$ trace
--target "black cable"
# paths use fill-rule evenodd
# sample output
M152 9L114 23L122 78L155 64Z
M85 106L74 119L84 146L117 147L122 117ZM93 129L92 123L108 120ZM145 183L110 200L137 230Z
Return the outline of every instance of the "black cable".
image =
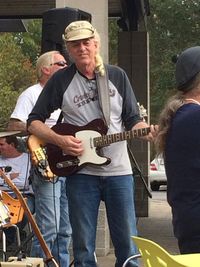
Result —
M57 218L56 214L56 210L55 197L55 186L56 182L57 182L58 182L59 178L56 178L56 181L51 181L53 184L53 190L54 206L54 211L55 217L54 215L55 222L56 232L56 236L57 252L58 253L57 257L59 265L60 265L60 259L59 254L60 256L59 249L58 234L58 227L56 218ZM60 223L60 218L59 221ZM60 229L60 224L59 227Z
M133 175L134 176L139 176L141 179L147 193L148 197L152 198L152 195L148 187L148 185L147 185L142 173L134 156L131 150L129 145L127 144L129 155L133 164L134 164L134 167L132 167ZM141 204L141 209L143 209L144 205L145 201L144 203L145 197L144 199L144 195L143 193L142 206ZM138 225L139 221L139 217L137 217L136 220L136 225Z
M134 175L138 175L140 177L145 189L148 196L148 197L152 198L152 195L145 180L143 175L135 158L129 146L130 145L126 145L128 146L128 151L131 158L135 166L132 168L133 172Z
M29 250L27 254L27 250L28 248L27 244L31 241L34 236L34 232L30 232L28 236L27 236L23 242L14 252L14 256L17 256L22 250L23 252L23 253L26 253L24 254L29 256L29 252L30 254ZM25 248L26 248L25 252L23 250Z
M69 266L69 267L73 266L74 262L74 259L73 259Z

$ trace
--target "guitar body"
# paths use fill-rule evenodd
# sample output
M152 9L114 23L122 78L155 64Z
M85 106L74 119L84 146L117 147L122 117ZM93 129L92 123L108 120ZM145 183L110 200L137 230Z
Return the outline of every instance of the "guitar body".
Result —
M32 156L32 160L38 168L42 175L48 179L54 178L54 175L61 176L66 176L71 175L78 171L85 166L89 164L95 166L106 165L110 163L112 160L100 154L101 148L109 145L113 143L137 137L141 137L147 135L150 131L150 127L127 131L124 131L120 133L110 134L107 135L107 127L101 119L95 119L86 125L82 126L78 126L66 123L59 123L53 126L51 129L60 135L70 135L75 137L82 141L83 147L83 154L77 157L69 155L64 154L63 149L53 144L47 143L44 148L44 142L35 136L31 135L28 139L28 146L31 152Z
M84 153L79 157L72 156L63 154L63 152L61 148L57 146L50 143L46 144L46 151L49 164L51 169L53 173L59 176L65 176L70 175L76 172L82 168L86 165L90 164L91 165L105 165L110 163L110 159L100 155L100 150L93 145L93 139L107 133L107 128L104 123L101 119L96 119L86 125L82 126L77 126L65 123L59 123L52 127L55 132L62 135L72 135L76 137L82 141L84 149Z
M37 166L38 170L44 178L46 180L53 180L55 177L54 173L51 170L49 166L49 164L47 160L45 148L45 143L40 139L34 135L30 135L28 138L27 143L27 145L31 154L31 157L33 165Z

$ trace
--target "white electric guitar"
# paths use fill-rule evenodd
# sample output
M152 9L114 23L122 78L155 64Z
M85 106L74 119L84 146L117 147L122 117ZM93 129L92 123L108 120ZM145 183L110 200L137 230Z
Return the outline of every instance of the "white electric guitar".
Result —
M70 124L64 123L59 123L52 127L55 132L62 135L72 135L76 137L82 141L83 145L84 151L82 155L77 157L63 154L62 148L52 144L46 144L46 151L47 157L51 171L55 174L59 176L65 176L70 175L74 173L82 168L87 164L98 165L106 165L110 163L111 159L104 156L100 154L100 148L107 146L113 143L147 135L150 131L150 127L118 133L106 135L107 129L102 119L96 119L84 126L75 126Z

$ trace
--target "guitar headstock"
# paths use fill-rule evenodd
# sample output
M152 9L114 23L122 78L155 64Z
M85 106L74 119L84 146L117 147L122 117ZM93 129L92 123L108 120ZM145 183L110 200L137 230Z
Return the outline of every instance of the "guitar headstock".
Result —
M147 116L147 111L142 104L141 106L139 102L136 104L138 104L140 116L143 120L144 121L146 121L148 114Z

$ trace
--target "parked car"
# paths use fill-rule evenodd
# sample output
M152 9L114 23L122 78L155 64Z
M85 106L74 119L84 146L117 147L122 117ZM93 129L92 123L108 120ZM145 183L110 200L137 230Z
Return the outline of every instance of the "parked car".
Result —
M165 171L164 161L162 157L160 156L158 157L156 157L150 164L150 184L152 191L158 191L161 185L167 185L167 179Z

